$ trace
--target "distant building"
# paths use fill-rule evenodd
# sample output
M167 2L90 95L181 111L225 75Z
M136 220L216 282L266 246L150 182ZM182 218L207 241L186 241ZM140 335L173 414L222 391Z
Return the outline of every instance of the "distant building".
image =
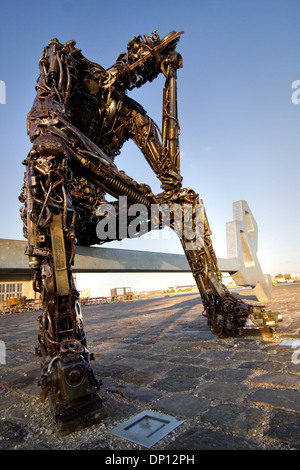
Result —
M118 287L110 290L112 298L114 296L124 295L127 294L131 292L131 288L129 287Z
M117 287L110 290L112 300L130 300L133 298L133 294L131 291L131 287Z
M272 276L272 280L273 284L284 283L290 282L289 283L295 282L299 282L300 280L300 273L292 273L290 274L283 274L285 275L279 274L275 276Z
M16 275L10 276L12 275L7 275L6 279L0 282L0 301L6 301L6 299L13 297L25 298L29 300L33 300L40 299L40 294L33 289L33 283L32 278L28 277L24 277ZM73 274L74 282L76 286L76 274Z
M13 297L25 297L28 299L37 299L41 296L33 290L33 284L31 280L27 280L25 281L20 279L15 281L0 282L0 301L6 301L6 299Z
M80 293L80 300L82 300L89 299L90 297L90 288L85 288L87 289L83 289L79 291Z

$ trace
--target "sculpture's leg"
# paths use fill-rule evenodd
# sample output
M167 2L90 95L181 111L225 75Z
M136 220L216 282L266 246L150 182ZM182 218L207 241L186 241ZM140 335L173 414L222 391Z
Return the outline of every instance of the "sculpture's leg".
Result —
M74 256L75 234L75 222L76 216L68 191L68 183L70 176L67 156L61 142L52 136L42 136L26 160L27 169L25 178L27 223L26 227L28 242L26 253L29 257L29 264L34 271L34 281L35 289L40 292L43 303L43 312L39 318L40 333L37 353L42 359L42 368L40 382L42 389L41 398L49 397L52 410L61 431L66 432L75 430L77 426L82 426L85 420L102 419L106 414L101 400L97 393L100 384L96 380L90 365L91 356L88 350L78 300L79 296L74 285L71 268Z
M176 202L181 209L182 225L181 230L178 234L201 296L209 327L217 336L239 335L249 328L256 326L261 330L274 332L280 320L280 314L273 312L268 312L261 306L248 304L232 294L228 290L222 283L222 277L218 267L217 260L210 237L210 231L202 201L198 197L191 189L178 191ZM171 227L177 232L174 221ZM174 204L174 198L171 203Z
M153 170L162 183L163 193L154 197L157 203L171 206L175 204L179 207L180 226L184 228L179 235L182 245L200 293L208 323L212 331L219 336L225 336L235 334L241 334L243 329L248 325L255 325L256 320L262 320L264 327L273 330L278 326L279 317L278 313L266 312L263 307L246 304L231 294L222 283L222 277L218 267L217 258L214 252L210 235L210 231L203 206L194 191L190 189L181 189L181 182L179 158L179 142L178 138L179 130L177 115L176 96L176 69L180 62L175 55L169 62L165 72L166 82L164 94L162 144L158 138L154 125L148 116L136 114L134 118L134 140L141 149ZM191 208L190 219L187 225L185 215L187 206ZM176 224L174 220L169 226L176 231Z

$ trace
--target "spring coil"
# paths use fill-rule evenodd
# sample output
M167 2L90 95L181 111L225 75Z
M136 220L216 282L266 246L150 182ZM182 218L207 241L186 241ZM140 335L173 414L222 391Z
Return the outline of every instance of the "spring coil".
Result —
M137 203L145 205L148 208L150 208L151 202L126 185L127 184L115 178L111 177L106 177L103 183L108 187L116 192L121 195L126 195L131 203Z

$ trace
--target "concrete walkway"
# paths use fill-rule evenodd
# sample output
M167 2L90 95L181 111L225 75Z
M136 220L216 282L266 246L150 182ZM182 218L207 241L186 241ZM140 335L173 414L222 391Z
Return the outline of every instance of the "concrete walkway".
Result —
M140 450L141 446L110 434L111 429L144 410L150 410L167 414L185 420L182 424L152 447L151 450L177 451L192 450L300 449L300 283L273 287L273 300L265 305L270 310L283 312L283 321L274 337L249 336L242 338L219 339L211 334L202 315L203 309L198 295L194 294L83 307L83 315L89 350L96 355L92 364L95 375L104 382L100 392L108 412L108 418L100 424L64 437L58 435L47 404L42 404L38 398L41 389L36 385L39 374L39 360L34 354L38 331L37 318L39 312L21 313L0 317L0 339L6 345L6 362L0 365L0 449L81 449ZM236 291L244 300L257 303L250 288Z

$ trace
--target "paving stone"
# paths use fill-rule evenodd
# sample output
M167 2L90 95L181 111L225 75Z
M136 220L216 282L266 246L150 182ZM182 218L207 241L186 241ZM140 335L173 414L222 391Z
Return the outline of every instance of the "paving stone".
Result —
M202 349L208 347L211 342L211 340L205 339L204 338L200 339L197 335L197 337L193 339L193 341L186 342L184 337L180 340L182 341L174 342L173 341L173 346L172 350L175 351L179 352L181 354L185 354L185 353L192 356L199 356L199 353L200 355Z
M294 448L300 450L300 414L296 413L281 411L279 411L271 418L268 430L265 432L265 436L270 437L279 441L280 442L291 445Z
M295 374L300 375L300 363L289 363L284 365L284 371L287 372ZM298 357L299 359L299 356Z
M20 400L18 396L10 391L9 390L1 389L0 390L0 410L3 409L10 407L11 405L19 403Z
M267 360L268 358L268 354L264 352L258 351L255 348L258 346L256 345L253 347L252 345L251 350L242 350L238 351L230 357L230 358L234 360L253 361L260 361Z
M264 420L264 413L259 409L240 404L223 404L212 407L201 416L201 420L205 423L209 422L212 425L220 427L225 431L239 433L243 435L253 433Z
M203 375L209 371L209 369L205 367L197 367L186 365L181 365L171 369L168 373L168 375L173 376L189 377L192 378L199 377Z
M123 393L126 398L139 400L140 401L149 403L162 397L163 393L159 392L159 391L143 387L139 387L136 385L128 384L125 388Z
M245 362L241 363L238 367L240 369L248 369L257 370L259 369L270 372L277 371L281 371L284 367L282 363L273 362L261 361L252 361L250 362Z
M135 404L129 403L124 403L123 399L109 397L102 401L107 411L109 417L111 421L118 420L116 421L128 419L143 410Z
M20 407L14 407L10 409L7 415L10 421L24 423L29 420L28 419L25 415L24 409ZM20 403L20 400L17 401Z
M142 370L149 367L153 366L153 361L150 361L146 359L132 358L123 358L121 359L116 361L115 364L121 366L123 366L137 370Z
M0 387L4 387L13 382L22 378L24 374L21 372L17 372L13 370L8 369L4 368L6 369L1 368L0 371Z
M163 398L154 404L152 405L157 409L169 413L175 414L178 417L193 417L197 416L205 409L209 406L210 402L207 398L197 397L193 395L176 393L168 397Z
M158 389L161 390L173 392L177 392L189 390L197 386L198 384L198 380L189 378L181 377L166 377L158 381L153 384L153 387Z
M207 361L207 366L209 366L209 369L214 368L220 368L229 367L233 366L233 362L229 359L224 359L212 358L208 360Z
M240 383L247 379L251 373L249 370L235 369L230 369L227 368L219 370L214 370L209 372L204 376L205 380L218 381L224 383Z
M293 389L298 389L300 384L300 377L292 374L284 373L272 372L274 373L268 373L253 377L249 379L252 384L259 384L259 385L275 387Z
M128 383L130 383L138 385L151 385L161 377L161 373L160 371L156 371L152 372L153 371L146 369L148 370L134 371L131 373L127 372L121 375L120 376L121 379Z
M200 356L200 360L205 359L209 361L215 360L218 359L222 361L223 360L224 361L230 357L231 351L223 350L216 350L212 349L214 350L209 350L201 351Z
M221 432L201 427L193 427L175 439L175 441L165 448L168 450L187 450L185 449L194 450L261 450L261 446L255 442L242 436L229 435Z
M173 347L174 343L175 342L162 340L160 339L156 344L151 347L151 352L154 353L163 353L163 354L170 351L170 350L173 351Z
M171 369L172 365L172 364L160 362L148 361L152 364L150 366L145 369L145 371L150 372L153 374L158 374L156 373L163 374L161 373L166 374Z
M105 441L104 439L95 439L89 442L83 443L79 445L78 450L110 450L109 446L108 445Z
M140 401L149 403L153 401L163 397L163 393L159 392L159 391L131 384L121 384L111 383L109 384L106 380L103 384L106 390L111 391L115 393L118 393L123 396L127 398Z
M289 347L287 351L285 353L283 352L277 352L276 354L270 355L268 360L277 363L288 363L292 361L292 354L293 350Z
M18 377L11 379L13 380L6 381L6 385L10 387L10 388L19 389L23 389L28 386L32 385L36 385L40 376L40 369L33 369L28 372L24 372L24 373L18 375Z
M5 420L0 423L0 449L8 449L13 447L17 444L24 441L28 433L27 432L24 427L16 423Z
M173 356L161 354L155 354L151 356L149 355L148 354L147 359L151 361L163 363L167 363L172 357ZM144 356L144 353L143 354Z
M248 395L247 399L249 403L262 404L275 408L280 409L298 412L300 412L300 390L282 389L276 389L262 388L253 392Z
M104 363L104 364L97 362L92 363L94 374L98 377L118 377L125 373L125 372L129 372L129 373L133 372L133 369L129 367L125 367L124 365L112 364L109 365Z
M250 390L246 385L242 384L234 384L214 382L199 385L192 393L208 398L213 401L216 400L228 402L241 402L248 394Z

